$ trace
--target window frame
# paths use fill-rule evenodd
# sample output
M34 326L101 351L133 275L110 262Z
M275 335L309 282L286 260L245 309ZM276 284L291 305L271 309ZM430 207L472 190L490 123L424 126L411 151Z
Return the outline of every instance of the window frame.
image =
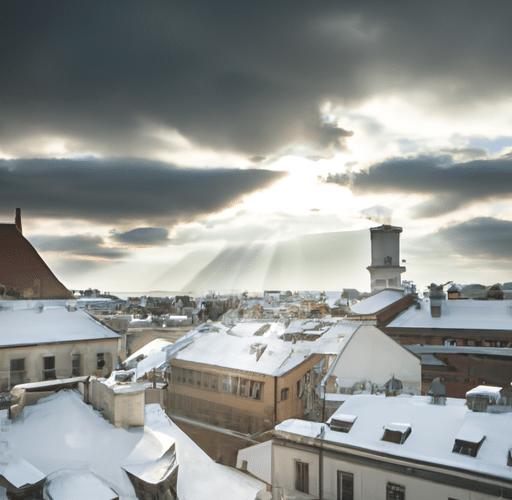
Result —
M350 472L345 471L337 470L337 500L354 500L354 474Z
M309 463L299 460L295 460L295 487L296 491L302 492L308 494L309 494Z
M43 356L43 380L54 380L57 378L56 375L56 359L55 355L50 355L46 356ZM49 363L47 363L51 360L53 360L53 362Z
M405 486L390 482L387 482L386 487L386 500L405 500Z

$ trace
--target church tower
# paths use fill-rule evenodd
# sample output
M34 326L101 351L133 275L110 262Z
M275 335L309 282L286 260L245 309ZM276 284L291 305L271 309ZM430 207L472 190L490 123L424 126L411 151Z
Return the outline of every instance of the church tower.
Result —
M389 225L384 225L370 229L371 237L371 246L372 258L371 265L367 268L370 273L371 283L371 291L377 291L382 289L400 287L401 283L401 273L405 272L406 268L400 265L400 234L403 228Z

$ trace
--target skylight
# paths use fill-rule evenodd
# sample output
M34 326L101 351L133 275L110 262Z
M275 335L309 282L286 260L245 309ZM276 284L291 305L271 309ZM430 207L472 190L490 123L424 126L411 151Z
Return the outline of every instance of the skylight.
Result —
M331 430L341 432L348 433L356 420L358 416L343 414L337 414L335 417L331 418L329 425Z
M410 424L394 423L382 427L384 428L384 433L381 440L397 444L403 444L411 433L412 432L412 428Z
M485 439L485 436L481 436L483 437L478 441L470 441L466 440L456 439L453 447L452 452L470 456L475 458L482 444Z

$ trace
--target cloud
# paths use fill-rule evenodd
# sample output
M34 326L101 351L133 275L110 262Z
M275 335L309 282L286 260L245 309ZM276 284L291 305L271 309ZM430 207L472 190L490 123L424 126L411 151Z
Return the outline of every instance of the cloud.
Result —
M512 261L512 254L510 250L512 247L512 221L499 219L488 217L479 217L468 221L438 230L438 235L443 241L448 242L453 250L461 255L472 258L498 259L499 260Z
M360 212L363 217L375 222L383 224L391 224L391 218L393 210L387 207L380 205L376 205L362 210Z
M83 235L66 236L48 235L34 235L29 238L32 245L40 252L54 252L83 257L90 257L109 260L114 260L121 259L127 256L129 252L115 248L107 247L103 238L99 236Z
M464 163L453 163L450 154L440 156L422 156L415 158L394 158L370 167L368 171L354 172L346 174L331 174L326 178L326 182L347 186L357 195L379 194L415 194L431 196L430 199L413 207L413 216L417 218L426 217L433 217L446 214L476 202L486 201L495 198L504 198L512 194L512 160L507 158L474 160Z
M164 228L148 227L141 227L123 233L115 231L112 231L111 239L118 243L137 246L165 246L170 243L168 230Z
M14 207L21 207L24 213L35 217L79 219L113 225L124 221L132 224L137 221L151 225L171 226L179 222L187 222L208 214L220 211L240 201L243 196L268 187L286 174L280 172L250 169L245 170L231 169L179 169L167 164L134 160L0 160L0 211L11 214Z
M33 137L45 134L62 137L84 150L114 155L130 155L162 146L157 140L141 133L141 121L159 123L176 130L192 141L219 149L240 151L252 155L266 155L300 139L332 144L339 140L335 130L324 129L320 136L317 123L319 107L327 100L345 103L362 102L378 93L386 95L407 91L432 96L446 108L498 100L510 92L511 56L503 49L512 45L512 33L508 24L512 8L509 2L493 3L494 8L482 10L480 2L427 3L409 2L326 2L286 1L237 5L233 2L187 1L160 2L151 0L127 6L124 2L92 1L77 7L72 2L14 3L1 7L0 18L2 78L0 82L2 150L6 153L20 153Z

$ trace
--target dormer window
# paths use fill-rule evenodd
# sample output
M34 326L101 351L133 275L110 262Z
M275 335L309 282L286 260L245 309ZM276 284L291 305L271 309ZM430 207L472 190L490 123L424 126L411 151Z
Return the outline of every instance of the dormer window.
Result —
M358 416L342 414L339 414L331 418L329 425L330 429L334 431L348 433L352 427L354 423Z
M455 439L455 443L453 447L452 452L470 456L475 458L482 444L485 439L485 436L483 436L478 440L469 440Z
M384 433L381 440L397 444L403 444L411 433L412 432L412 428L410 424L393 423L388 425L384 426Z
M512 467L512 448L509 448L507 456L507 466Z

